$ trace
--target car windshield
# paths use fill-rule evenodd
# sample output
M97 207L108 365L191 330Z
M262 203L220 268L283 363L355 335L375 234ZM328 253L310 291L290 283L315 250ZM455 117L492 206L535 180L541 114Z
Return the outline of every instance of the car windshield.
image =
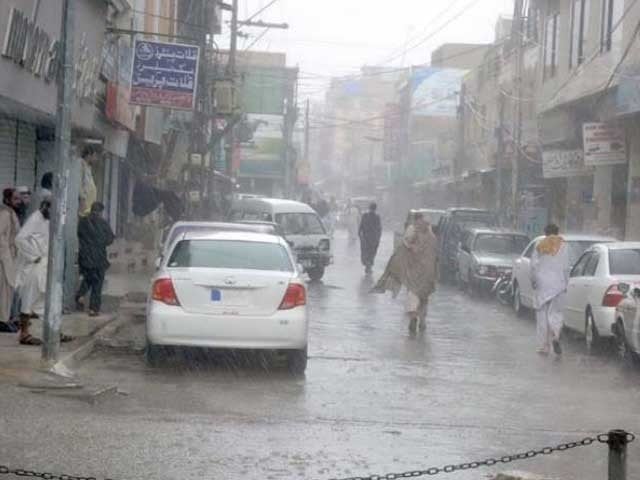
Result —
M518 235L481 234L475 239L474 250L479 253L502 254L520 254L527 245L529 240L526 236Z
M203 268L226 269L240 269L274 271L293 271L293 267L286 249L281 245L274 243L243 241L219 240L183 240L176 245L167 264L168 268Z
M610 274L615 275L640 275L640 249L626 249L620 250L617 249L609 251L609 266Z
M276 214L276 221L281 227L284 235L321 235L325 233L324 227L321 221L317 215L313 213L282 213L280 214Z

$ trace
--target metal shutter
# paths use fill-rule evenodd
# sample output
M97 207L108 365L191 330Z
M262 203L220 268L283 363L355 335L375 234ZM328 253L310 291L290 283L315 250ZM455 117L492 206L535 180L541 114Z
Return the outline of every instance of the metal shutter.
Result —
M16 120L12 119L0 117L0 190L14 185L15 175L15 159L16 129Z
M22 122L18 122L18 157L16 177L16 186L27 186L32 189L35 187L36 151L36 129L34 125Z

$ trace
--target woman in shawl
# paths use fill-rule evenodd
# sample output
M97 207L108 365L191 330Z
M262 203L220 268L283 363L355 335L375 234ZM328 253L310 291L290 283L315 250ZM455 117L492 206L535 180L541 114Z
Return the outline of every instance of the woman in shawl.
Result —
M545 238L538 242L531 259L530 278L534 292L537 326L538 354L549 355L551 347L557 355L561 355L560 335L563 325L563 312L570 267L567 247L565 241L559 234L559 228L552 223L545 228Z
M434 292L438 274L437 267L437 240L431 229L430 225L421 214L417 214L413 223L407 227L403 241L398 247L390 259L383 275L372 291L379 293L391 291L395 298L403 285L407 290L407 297L405 309L409 319L409 329L411 333L416 333L419 325L420 330L424 331L426 327L426 319L429 296Z

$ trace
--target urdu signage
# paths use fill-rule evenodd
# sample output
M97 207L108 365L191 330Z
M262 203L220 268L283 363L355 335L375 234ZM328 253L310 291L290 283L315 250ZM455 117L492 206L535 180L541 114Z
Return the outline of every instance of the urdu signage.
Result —
M28 16L16 8L12 8L8 17L7 27L1 54L4 57L10 59L36 76L42 77L46 82L50 82L56 78L60 55L60 44L58 40L50 37L48 33L31 21Z

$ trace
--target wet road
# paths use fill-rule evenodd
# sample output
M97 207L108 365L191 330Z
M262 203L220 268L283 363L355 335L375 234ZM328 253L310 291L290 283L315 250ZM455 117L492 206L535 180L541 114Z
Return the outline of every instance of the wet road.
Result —
M330 268L324 282L309 286L312 311L311 358L305 379L292 379L279 366L253 359L249 365L230 366L228 359L212 361L177 359L164 369L148 370L139 353L107 349L94 354L80 372L84 379L100 384L117 384L127 395L114 396L97 405L29 393L17 387L3 387L0 397L2 416L0 464L80 475L126 479L225 478L248 479L331 478L419 469L512 453L574 440L613 428L640 429L640 372L622 366L612 355L587 356L578 342L567 342L565 357L558 362L535 355L533 320L518 317L488 299L472 299L452 287L441 287L432 299L426 335L411 339L402 312L402 299L367 294L372 281L363 277L357 249L348 247L338 234L335 265ZM600 480L606 478L606 446L595 445L507 466L568 479ZM630 478L640 478L640 440L630 447ZM500 470L496 468L445 475L452 479L478 479ZM387 235L379 257L378 274L390 252L391 237ZM125 330L122 334L142 339L141 324Z

